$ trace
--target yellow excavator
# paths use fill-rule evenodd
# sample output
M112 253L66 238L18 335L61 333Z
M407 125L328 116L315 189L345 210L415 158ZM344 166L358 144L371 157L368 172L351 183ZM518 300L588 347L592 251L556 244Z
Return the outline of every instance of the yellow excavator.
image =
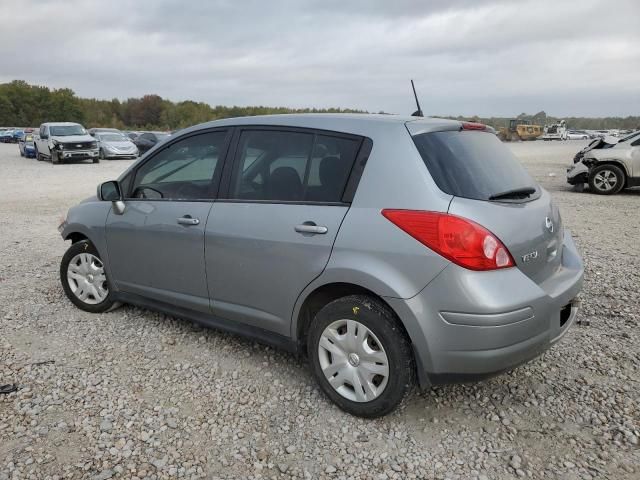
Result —
M539 125L533 125L530 120L516 119L510 119L508 127L500 127L497 134L499 139L503 141L519 141L534 140L544 134L543 127Z

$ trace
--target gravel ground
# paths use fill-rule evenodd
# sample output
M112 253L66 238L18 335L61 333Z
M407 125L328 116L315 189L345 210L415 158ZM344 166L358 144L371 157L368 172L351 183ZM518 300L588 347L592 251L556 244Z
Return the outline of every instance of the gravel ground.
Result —
M398 410L385 418L369 421L347 416L331 404L318 390L304 363L294 356L223 333L201 329L188 322L130 307L95 316L78 310L65 298L58 279L58 263L67 245L59 237L55 227L69 206L94 193L97 182L114 178L131 162L121 161L58 166L19 157L17 146L0 144L0 383L18 383L19 392L0 396L0 479L37 478L364 478L368 479L405 478L491 479L514 478L581 478L640 479L639 333L640 273L640 190L607 197L570 191L564 181L564 166L584 142L559 143L530 142L510 146L542 185L551 191L586 261L586 278L579 322L561 343L536 360L509 373L483 383L437 387L425 392L414 391Z

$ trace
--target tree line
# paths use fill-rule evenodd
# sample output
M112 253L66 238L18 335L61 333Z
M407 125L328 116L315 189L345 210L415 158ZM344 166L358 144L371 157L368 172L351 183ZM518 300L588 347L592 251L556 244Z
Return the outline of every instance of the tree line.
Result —
M231 117L289 113L368 113L360 110L340 108L317 109L313 108L294 109L285 107L247 106L211 106L202 102L187 101L173 102L154 94L146 95L140 98L101 100L93 98L80 98L69 88L51 89L45 86L32 85L22 80L16 80L9 83L0 84L0 126L38 127L42 122L65 121L77 122L89 127L111 127L123 129L173 130L212 120ZM569 128L584 129L640 129L640 116L595 118L573 117L564 118ZM442 117L481 122L497 128L508 124L509 119L502 117L449 117ZM540 125L555 123L561 118L550 116L543 111L533 115L521 114L516 118L529 120Z
M246 107L234 106L211 106L205 103L191 101L173 102L154 94L145 95L140 98L102 100L91 98L79 98L70 88L50 89L44 86L32 85L20 80L16 80L9 83L0 84L0 126L36 127L45 122L67 121L80 123L87 127L111 127L123 129L174 130L217 119L242 116L290 113L366 113L360 110L337 108L320 109L310 108L296 109L284 107L250 106Z

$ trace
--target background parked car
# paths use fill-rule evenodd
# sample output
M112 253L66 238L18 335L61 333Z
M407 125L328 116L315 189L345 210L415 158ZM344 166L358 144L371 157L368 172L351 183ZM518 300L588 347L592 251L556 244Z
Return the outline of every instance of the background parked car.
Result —
M570 140L588 140L590 137L588 133L586 131L582 130L569 130L567 133L567 139Z
M124 134L132 140L136 140L134 139L141 135L141 132L133 131L123 131Z
M130 138L120 132L102 131L94 132L94 137L98 143L100 159L107 159L126 158L130 159L137 158L139 153L137 148Z
M5 143L11 143L13 140L13 134L14 130L10 129L8 129L1 132L0 133L0 142Z
M35 137L36 149L36 158L39 160L50 159L52 163L56 164L63 163L68 160L84 160L91 159L95 164L99 162L99 153L96 139L90 136L83 126L77 123L67 122L53 122L51 123L43 123L40 128L39 135Z
M18 142L19 150L22 157L32 158L36 158L36 151L35 146L34 135L30 133L27 133L20 138Z
M154 147L158 143L167 139L170 135L164 132L144 132L133 140L141 155L142 154Z
M103 132L122 133L119 129L113 128L92 128L88 130L89 135L94 136L95 136L96 133L101 132Z

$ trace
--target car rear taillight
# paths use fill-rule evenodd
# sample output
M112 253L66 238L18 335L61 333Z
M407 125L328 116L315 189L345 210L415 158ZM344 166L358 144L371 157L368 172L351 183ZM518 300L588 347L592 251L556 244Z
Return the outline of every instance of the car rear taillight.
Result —
M432 250L455 263L467 269L482 271L513 267L515 263L509 251L499 239L489 231L480 225L468 219L440 212L405 210L383 209L381 214L398 227Z
M487 127L485 124L474 122L462 122L462 130L487 131Z

